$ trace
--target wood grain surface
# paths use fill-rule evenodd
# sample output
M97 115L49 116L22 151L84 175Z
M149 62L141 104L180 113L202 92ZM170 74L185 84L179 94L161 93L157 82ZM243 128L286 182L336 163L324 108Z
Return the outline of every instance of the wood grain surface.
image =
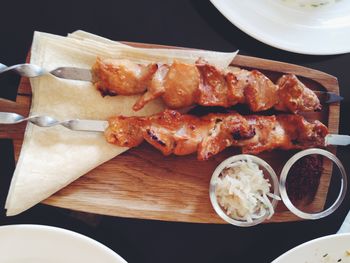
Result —
M215 213L210 203L208 191L211 174L217 165L226 158L239 153L238 149L230 148L207 161L198 161L194 155L180 157L176 156L165 157L155 149L145 143L124 153L96 168L47 199L43 203L59 207L100 214L123 217L201 223L225 223ZM330 91L339 94L338 82L335 77L319 71L291 64L238 55L233 61L232 65L249 69L254 68L260 70L274 81L283 73L292 73L298 75L307 86L315 90ZM31 88L28 79L22 78L19 87L16 102L12 102L0 99L0 111L16 112L24 115L28 115L31 99ZM304 115L308 120L318 119L328 126L330 133L338 134L339 116L339 103L324 105L321 112L308 113ZM328 191L332 170L332 164L324 161L324 169L315 199L306 209L315 211L323 209ZM0 138L12 138L14 142L15 158L17 160L21 148L25 126L23 123L18 125L0 125ZM278 175L286 162L296 151L276 151L259 154L261 158L265 159L275 170ZM281 222L301 220L287 210L280 201L276 213L269 222ZM139 46L152 48L165 46L134 43L128 43L134 46ZM335 148L331 147L330 151L335 152Z

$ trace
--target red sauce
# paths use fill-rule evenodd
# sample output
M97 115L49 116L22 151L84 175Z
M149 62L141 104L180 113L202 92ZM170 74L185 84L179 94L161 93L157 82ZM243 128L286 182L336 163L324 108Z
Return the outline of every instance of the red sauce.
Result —
M320 178L322 174L323 170L322 163L323 165L323 160L322 156L318 155L309 155L297 161L291 168L288 175L286 184L287 190L288 195L292 202L305 201L309 203L314 199L320 182Z

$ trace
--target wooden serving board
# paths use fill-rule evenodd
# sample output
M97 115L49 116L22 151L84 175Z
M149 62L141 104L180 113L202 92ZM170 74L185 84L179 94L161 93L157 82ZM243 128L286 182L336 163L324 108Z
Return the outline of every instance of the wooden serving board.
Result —
M213 171L219 163L230 156L240 152L233 148L228 149L207 161L198 161L194 155L180 157L176 156L165 157L155 149L145 143L124 153L96 168L47 199L43 203L59 207L100 214L124 217L173 221L204 223L225 223L216 214L210 203L208 191L210 178ZM319 71L291 64L238 55L233 61L232 65L250 69L254 68L260 70L274 81L283 73L290 73L298 75L303 82L312 89L339 93L338 81L335 77ZM28 115L31 99L31 88L28 79L22 78L19 87L16 102L12 102L0 99L0 111L16 112L21 114ZM310 120L318 119L328 126L330 133L338 133L339 117L339 103L324 105L322 111L305 114L306 118ZM325 162L323 173L316 197L309 208L313 210L321 210L324 206L330 181L332 168L331 164ZM22 144L25 124L8 126L0 125L0 138L10 138L14 139L15 158L18 158ZM276 150L258 155L267 161L275 170L278 175L286 162L296 151L280 151ZM280 201L276 214L267 222L282 222L298 220L300 219L287 210ZM127 44L151 48L165 46L131 43ZM334 152L335 148L329 149Z

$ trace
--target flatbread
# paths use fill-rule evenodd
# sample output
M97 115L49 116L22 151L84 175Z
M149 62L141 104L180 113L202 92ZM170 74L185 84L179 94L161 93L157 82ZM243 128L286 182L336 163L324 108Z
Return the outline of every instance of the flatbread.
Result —
M72 131L60 126L48 128L41 128L28 123L19 159L11 183L5 207L9 216L16 215L42 201L89 171L129 149L106 143L103 133ZM143 62L180 60L192 61L196 58L194 54L199 55L223 67L233 59L234 53L206 52L191 53L187 51L159 51L134 48L81 31L78 31L66 37L59 36L35 31L30 62L49 70L64 66L91 68L97 57L125 58ZM140 96L129 96L103 97L89 82L59 79L49 75L31 79L32 93L33 94L30 115L47 115L62 121L74 118L104 120L114 115L150 115L162 111L165 107L159 99L148 103L141 111L133 112L132 106Z
M121 46L128 46L119 42L108 39L91 33L82 30L78 30L74 32L67 35L69 36L66 37L82 40L90 40L98 42L96 43L109 44Z

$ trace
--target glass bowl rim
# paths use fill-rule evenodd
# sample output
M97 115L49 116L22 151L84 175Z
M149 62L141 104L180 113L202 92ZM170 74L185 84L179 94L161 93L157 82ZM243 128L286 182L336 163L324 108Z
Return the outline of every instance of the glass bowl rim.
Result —
M287 161L282 170L280 176L279 182L280 194L283 202L289 211L301 218L306 219L319 219L327 216L333 213L340 205L344 199L346 194L347 188L347 175L344 167L340 160L332 153L326 150L317 148L310 148L299 152L294 155ZM294 206L289 197L287 193L287 189L286 184L288 174L292 166L300 159L309 155L320 155L325 157L332 161L338 168L340 172L340 184L341 184L339 193L336 199L332 205L328 208L320 212L312 213L308 213L301 210Z
M225 221L230 224L242 227L248 227L256 225L261 223L267 219L270 213L267 213L261 217L253 220L252 222L236 220L228 216L221 207L218 203L216 195L216 180L220 174L227 166L227 165L235 162L249 159L253 162L264 168L267 172L269 177L269 182L273 188L273 194L279 197L279 181L277 176L274 170L267 162L260 158L256 156L247 154L241 154L233 156L226 159L217 166L213 173L210 181L209 192L210 200L213 207L216 213ZM277 199L272 199L272 205L274 209L276 208L278 201Z

